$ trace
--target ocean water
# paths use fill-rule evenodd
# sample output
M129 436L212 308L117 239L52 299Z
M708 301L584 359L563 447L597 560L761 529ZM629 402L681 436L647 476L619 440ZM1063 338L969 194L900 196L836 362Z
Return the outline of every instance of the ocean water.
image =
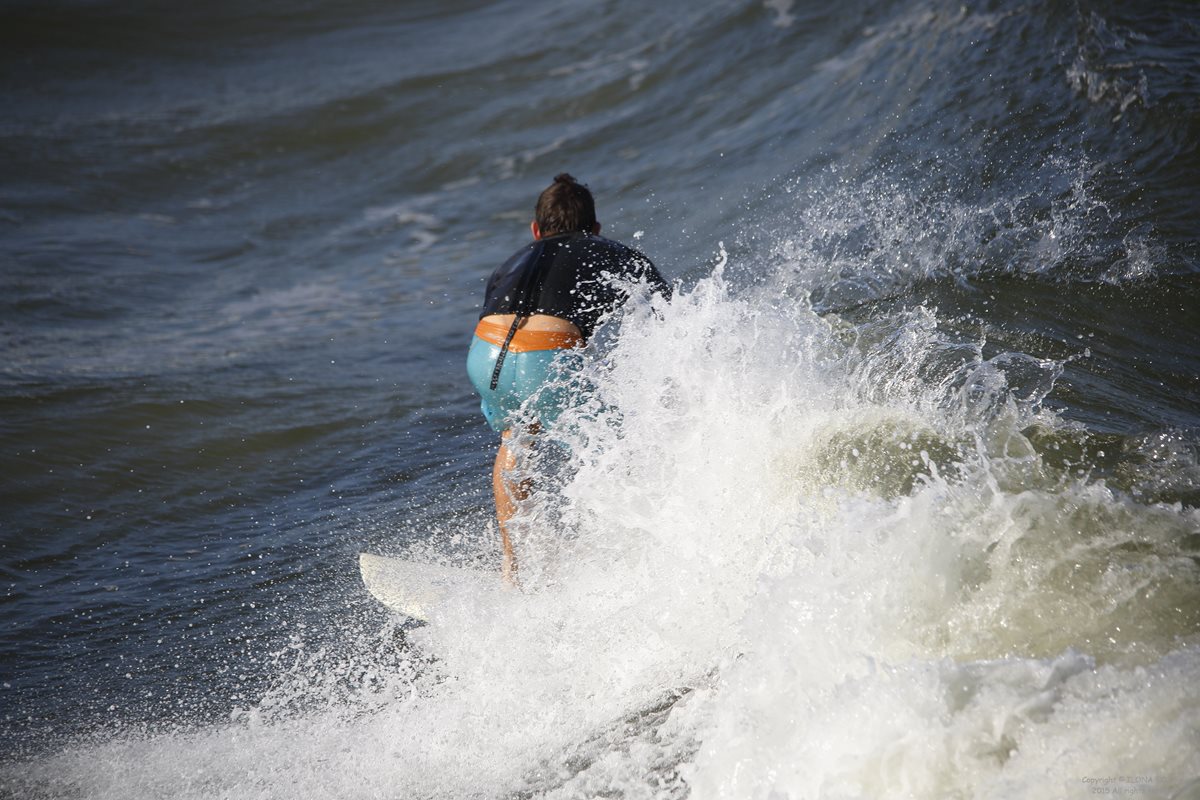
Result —
M0 582L0 795L23 798L943 798L1200 797L1200 8L1190 2L721 2L330 2L181 5L54 0L0 8ZM360 585L360 550L487 568L498 564L489 484L494 445L462 367L486 276L525 240L535 195L561 170L591 184L606 234L643 249L678 288L672 301L640 299L586 350L587 400L532 446L524 467L537 483L515 531L526 592L448 605L446 624L416 628L382 609Z

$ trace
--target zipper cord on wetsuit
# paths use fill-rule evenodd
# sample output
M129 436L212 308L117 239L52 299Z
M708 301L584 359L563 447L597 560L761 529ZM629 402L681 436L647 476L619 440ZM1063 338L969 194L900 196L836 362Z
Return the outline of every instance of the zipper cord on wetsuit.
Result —
M517 298L513 323L497 356L489 387L494 392L497 388L502 368L512 340L521 323L532 314L531 305L531 296L536 288L540 287L542 275L548 262L554 259L546 257L547 249L545 242L539 240L537 253L534 257L534 263L525 274L515 293Z
M521 315L516 314L512 325L509 330L497 357L490 383L490 390L495 391L497 388L501 371L511 342L522 321L526 318Z

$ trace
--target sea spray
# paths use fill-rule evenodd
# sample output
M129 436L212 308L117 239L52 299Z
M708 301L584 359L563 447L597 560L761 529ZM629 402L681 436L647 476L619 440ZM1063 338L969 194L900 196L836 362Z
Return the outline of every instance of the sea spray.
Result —
M844 337L802 304L784 309L731 298L719 272L667 308L658 330L650 314L621 339L605 364L607 404L648 413L622 413L619 435L599 447L603 422L581 417L583 464L560 494L581 539L580 564L600 550L599 564L636 561L642 581L599 565L621 588L628 624L703 613L705 624L689 630L688 642L706 641L727 665L670 720L702 745L680 772L698 796L1004 796L1018 785L1026 796L1057 797L1114 768L1148 777L1145 792L1163 797L1185 783L1196 763L1196 727L1187 721L1200 699L1188 686L1198 674L1195 535L1200 516L1177 505L1144 505L1096 480L1047 464L1031 437L1047 428L1069 427L1041 405L1062 372L1059 362L946 341L933 311L919 309L911 324L892 319L888 338ZM1078 724L1079 712L1093 702L1108 728L1100 737ZM1127 739L1162 713L1162 723L1136 747ZM668 628L642 622L638 628L661 642ZM651 392L669 386L669 402Z

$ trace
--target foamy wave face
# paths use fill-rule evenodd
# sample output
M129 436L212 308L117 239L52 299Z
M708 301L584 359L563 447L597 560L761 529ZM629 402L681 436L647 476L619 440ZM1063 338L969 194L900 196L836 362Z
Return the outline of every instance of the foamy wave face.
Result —
M542 482L516 526L525 592L447 607L443 624L406 632L347 628L343 652L307 652L301 640L270 695L223 726L138 736L127 732L4 771L5 786L92 797L489 797L509 795L759 797L1062 797L1118 775L1147 778L1147 796L1168 796L1200 768L1194 722L1200 709L1195 509L1134 501L1098 480L1047 463L1033 433L1064 427L1042 404L1062 365L1011 351L985 356L984 345L944 334L936 311L922 307L854 326L791 298L792 273L779 272L744 290L729 287L724 257L713 274L671 301L641 302L591 350L578 381L590 390L531 451L529 466Z
M599 610L639 633L627 655L649 648L719 665L664 719L658 741L693 743L676 772L698 796L1063 796L1119 776L1140 776L1149 795L1165 797L1192 777L1198 763L1194 728L1186 721L1200 706L1198 675L1195 539L1200 521L1195 509L1138 503L1101 482L1046 462L1031 436L1063 425L1041 406L1063 364L1008 351L985 358L983 348L941 334L935 312L923 308L891 320L887 337L848 336L805 306L764 302L771 289L732 294L718 274L654 316L643 312L589 376L599 393L562 431L582 461L558 496L560 518L574 536L563 568L575 587L603 574L611 604L585 602L577 611ZM592 785L580 774L558 789L565 793ZM603 410L621 408L619 427Z

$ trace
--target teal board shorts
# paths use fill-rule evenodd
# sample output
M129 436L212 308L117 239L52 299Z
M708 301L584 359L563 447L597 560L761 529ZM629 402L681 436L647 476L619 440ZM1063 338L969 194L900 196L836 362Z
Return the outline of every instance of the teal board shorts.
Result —
M566 384L578 357L571 348L517 349L520 330L507 351L494 391L490 386L501 347L493 341L480 337L478 328L467 356L467 370L470 380L481 397L481 410L491 428L498 432L508 431L519 418L545 425L552 424L570 403L571 392Z

